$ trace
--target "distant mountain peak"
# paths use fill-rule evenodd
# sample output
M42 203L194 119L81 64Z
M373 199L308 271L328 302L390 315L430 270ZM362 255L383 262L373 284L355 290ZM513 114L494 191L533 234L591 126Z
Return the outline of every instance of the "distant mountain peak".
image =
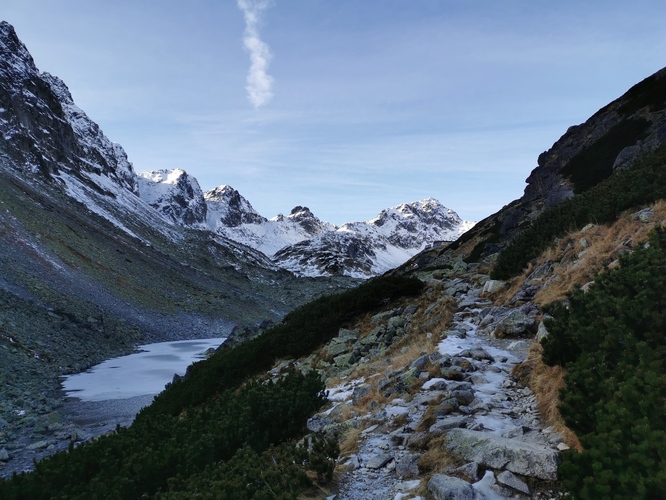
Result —
M225 228L235 228L245 224L263 224L267 219L260 215L252 206L249 201L242 196L237 190L230 186L226 185L221 185L204 193L204 197L209 208L207 220L209 229L216 231L220 228L223 232Z
M181 169L162 169L149 172L138 173L139 187L139 197L171 221L175 223L190 227L204 227L206 219L207 207L203 193L196 179Z

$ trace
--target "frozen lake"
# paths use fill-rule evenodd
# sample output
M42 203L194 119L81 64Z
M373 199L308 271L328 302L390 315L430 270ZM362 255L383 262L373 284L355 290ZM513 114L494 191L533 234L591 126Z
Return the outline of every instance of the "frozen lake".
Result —
M68 397L73 397L89 402L134 398L141 396L150 396L160 393L166 384L172 381L174 374L183 375L190 363L204 358L204 352L210 348L217 348L226 338L213 338L155 343L139 346L140 352L107 360L85 372L64 377L62 385Z

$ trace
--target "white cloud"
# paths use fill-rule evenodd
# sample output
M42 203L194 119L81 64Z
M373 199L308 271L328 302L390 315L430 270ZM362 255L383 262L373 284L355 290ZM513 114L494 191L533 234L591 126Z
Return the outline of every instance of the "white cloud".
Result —
M243 12L246 24L243 41L245 49L250 53L250 67L247 77L247 83L246 88L250 102L257 108L269 102L273 96L272 88L274 79L266 73L272 56L269 46L260 38L259 27L263 11L270 6L270 0L237 0L237 5Z

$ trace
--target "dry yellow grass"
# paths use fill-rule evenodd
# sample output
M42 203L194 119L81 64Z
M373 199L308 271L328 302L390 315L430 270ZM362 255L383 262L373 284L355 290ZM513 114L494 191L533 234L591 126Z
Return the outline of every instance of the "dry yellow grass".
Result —
M661 201L649 207L653 214L651 222L640 222L634 217L635 211L624 214L610 226L594 225L583 230L568 234L557 243L548 249L540 256L519 276L510 280L507 287L492 297L496 305L508 305L510 300L520 288L529 275L541 264L548 262L553 264L552 276L546 277L547 283L534 297L534 302L542 306L556 301L565 299L568 292L593 280L595 274L601 271L618 258L623 250L636 246L646 241L651 230L666 219L666 202ZM582 238L588 243L586 249L581 243Z
M359 448L359 440L362 432L361 428L351 427L345 431L340 438L339 442L340 450L340 456L344 458L351 456L353 454L358 452Z
M540 344L534 344L529 351L527 360L514 368L513 374L525 385L529 387L536 395L538 409L544 422L553 427L555 431L562 435L565 443L570 447L578 450L582 450L579 440L573 431L566 426L558 410L559 398L559 393L564 384L565 369L560 366L549 367L542 360L543 349Z

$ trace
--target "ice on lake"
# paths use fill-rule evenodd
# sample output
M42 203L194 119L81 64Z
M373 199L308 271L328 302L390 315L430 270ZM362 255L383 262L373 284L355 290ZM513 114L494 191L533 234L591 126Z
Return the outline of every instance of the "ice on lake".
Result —
M130 398L138 396L155 395L162 391L165 385L172 381L174 374L183 375L190 364L204 358L204 352L210 348L217 348L226 338L213 338L155 343L139 346L140 352L107 360L85 372L64 377L62 384L67 396L79 398L83 401L99 401Z

